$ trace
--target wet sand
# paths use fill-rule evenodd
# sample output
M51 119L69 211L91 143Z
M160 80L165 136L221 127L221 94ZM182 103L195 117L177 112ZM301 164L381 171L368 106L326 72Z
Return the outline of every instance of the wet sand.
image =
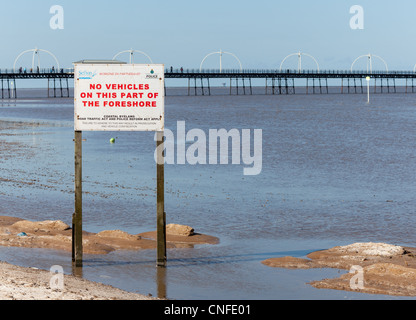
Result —
M346 246L338 246L327 250L317 251L308 254L306 259L291 257L272 258L262 261L263 264L271 267L293 269L326 268L333 268L349 270L349 273L343 274L339 278L331 279L326 279L310 282L309 284L318 289L331 289L351 291L373 294L379 294L401 296L416 296L416 248L405 247L381 243L356 243Z
M56 289L50 282L54 274L50 272L33 268L26 268L12 265L5 262L0 262L0 300L131 300L146 300L151 298L147 296L128 292L104 284L88 281L82 278L69 275L63 275L63 289ZM31 221L14 217L0 216L0 246L7 246L33 248L45 248L69 251L72 250L72 228L60 220ZM135 235L119 230L105 230L97 233L83 231L83 252L91 254L106 254L115 250L133 250L156 249L156 231L152 231ZM218 243L218 239L211 236L195 233L192 227L172 224L167 226L167 248L191 247L196 244L208 243L213 244Z
M7 246L33 248L45 248L69 251L72 251L72 230L70 226L59 220L32 221L21 219L16 217L0 216L0 246ZM83 231L83 252L87 254L106 254L115 250L131 250L156 249L156 231L152 231L134 235L128 233L121 230L105 230L97 233ZM218 238L212 236L196 233L188 226L176 225L167 225L167 248L193 247L196 244L214 244L219 242ZM193 231L186 235L180 233L181 228L186 228L185 227ZM169 228L171 226L177 226L176 230Z

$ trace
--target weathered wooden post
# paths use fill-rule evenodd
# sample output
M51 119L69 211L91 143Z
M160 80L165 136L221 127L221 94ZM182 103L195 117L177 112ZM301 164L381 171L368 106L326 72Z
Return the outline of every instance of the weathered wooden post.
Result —
M75 210L72 221L73 230L72 255L72 261L76 267L82 267L82 255L83 251L82 246L82 131L75 131L75 136L74 140L75 144Z
M157 266L166 266L166 219L164 209L164 168L163 149L164 141L163 143L164 131L158 131L157 134Z

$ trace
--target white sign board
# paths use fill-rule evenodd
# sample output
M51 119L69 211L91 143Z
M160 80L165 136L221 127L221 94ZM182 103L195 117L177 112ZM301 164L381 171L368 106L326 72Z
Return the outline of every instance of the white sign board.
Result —
M164 131L164 66L160 64L91 64L75 63L74 68L74 131Z

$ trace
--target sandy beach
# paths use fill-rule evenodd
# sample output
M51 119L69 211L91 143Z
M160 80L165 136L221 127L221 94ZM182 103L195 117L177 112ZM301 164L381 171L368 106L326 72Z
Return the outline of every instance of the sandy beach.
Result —
M28 268L12 265L4 262L0 262L0 300L149 300L154 298L139 294L127 292L111 286L86 280L81 278L70 275L53 273L48 271L32 268ZM57 275L62 276L61 280L56 279Z

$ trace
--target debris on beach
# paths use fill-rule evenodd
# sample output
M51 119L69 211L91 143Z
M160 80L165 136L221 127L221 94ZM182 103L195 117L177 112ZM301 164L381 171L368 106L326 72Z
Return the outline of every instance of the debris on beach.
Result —
M306 258L286 257L272 258L262 261L263 264L271 267L297 269L322 268L335 268L350 271L334 279L326 279L310 282L309 284L316 288L321 288L351 291L374 294L379 294L405 296L416 296L416 248L405 247L383 243L369 243L355 243L344 246L337 246L326 250L316 251L307 255ZM362 285L356 285L358 272L361 272L362 280Z

